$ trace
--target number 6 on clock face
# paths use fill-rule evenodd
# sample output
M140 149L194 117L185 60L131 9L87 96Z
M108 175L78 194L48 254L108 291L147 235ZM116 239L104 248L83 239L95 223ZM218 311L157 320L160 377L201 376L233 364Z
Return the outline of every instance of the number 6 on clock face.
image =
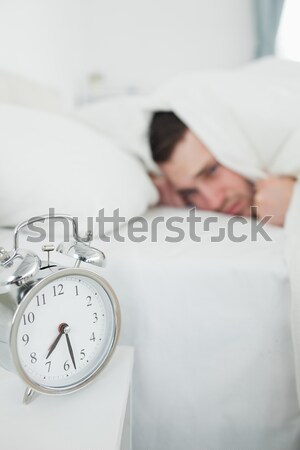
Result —
M17 370L27 384L37 391L47 393L64 393L73 391L82 387L92 380L104 367L111 355L116 344L119 332L120 320L120 312L117 299L113 291L106 281L94 273L81 269L64 269L45 278L36 284L22 300L16 313L12 325L10 342L14 363Z

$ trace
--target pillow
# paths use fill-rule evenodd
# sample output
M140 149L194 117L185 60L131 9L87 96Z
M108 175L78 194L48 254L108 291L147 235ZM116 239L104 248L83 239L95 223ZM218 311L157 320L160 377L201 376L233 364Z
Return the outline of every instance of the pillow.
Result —
M47 111L58 112L62 111L62 99L58 92L53 88L41 84L18 75L13 74L1 71L0 74L0 103L9 103Z
M158 171L157 167L152 159L147 137L149 121L150 117L144 106L146 100L141 96L128 96L124 95L102 100L94 103L84 105L74 108L72 115L79 120L92 126L102 133L111 138L127 151L132 153L144 163L148 170L154 171Z
M140 162L130 155L120 150L114 143L91 128L67 117L10 105L0 104L0 138L1 160L0 193L0 226L12 226L33 216L47 214L50 208L55 208L56 213L65 213L78 217L86 226L88 216L96 217L100 209L104 208L105 214L111 216L115 209L120 208L120 215L125 216L126 220L133 216L143 214L148 206L158 201L158 194Z

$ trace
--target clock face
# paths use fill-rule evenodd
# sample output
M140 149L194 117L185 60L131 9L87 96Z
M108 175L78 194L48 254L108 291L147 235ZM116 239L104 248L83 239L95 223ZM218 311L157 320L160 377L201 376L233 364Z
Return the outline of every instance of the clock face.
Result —
M100 277L83 275L81 269L76 269L70 274L50 276L50 280L44 279L39 289L35 289L24 302L25 306L19 313L16 326L15 340L18 370L36 386L49 390L62 391L73 390L79 387L93 376L105 362L115 343L117 332L117 321L114 299Z

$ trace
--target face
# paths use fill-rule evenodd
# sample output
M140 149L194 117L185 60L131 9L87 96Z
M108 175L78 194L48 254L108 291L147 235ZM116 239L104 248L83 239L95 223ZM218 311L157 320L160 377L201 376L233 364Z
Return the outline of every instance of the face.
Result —
M227 214L249 216L252 197L252 185L248 180L218 163L210 152L198 138L188 129L183 138L175 147L171 157L168 161L160 164L160 169L174 188L182 197L187 205L192 205L200 209L221 212Z

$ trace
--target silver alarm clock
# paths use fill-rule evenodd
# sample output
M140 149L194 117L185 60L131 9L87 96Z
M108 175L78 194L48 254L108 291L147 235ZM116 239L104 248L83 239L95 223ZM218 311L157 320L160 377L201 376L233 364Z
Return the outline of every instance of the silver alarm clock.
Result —
M36 393L55 394L64 394L73 392L87 385L100 373L111 357L118 339L120 328L120 307L114 291L104 279L93 271L79 267L82 262L102 267L106 258L101 251L88 245L92 237L90 233L84 238L79 238L76 221L70 216L62 215L42 216L22 223L16 227L14 234L14 248L10 253L0 247L0 270L3 279L0 294L0 365L9 371L16 372L27 385L23 401L28 404ZM76 260L74 267L64 267L55 263L50 257L55 246L43 246L43 250L48 254L47 260L43 261L33 252L18 248L19 233L21 229L42 219L66 219L72 221L74 241L60 244L56 250L60 253L70 256Z

